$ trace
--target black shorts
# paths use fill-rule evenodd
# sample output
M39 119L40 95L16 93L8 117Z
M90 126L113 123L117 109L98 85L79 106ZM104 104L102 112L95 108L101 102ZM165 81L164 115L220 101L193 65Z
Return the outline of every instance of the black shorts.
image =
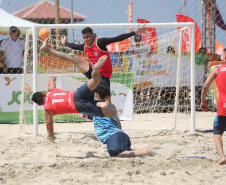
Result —
M88 115L104 117L104 115L101 109L102 108L97 107L96 104L96 103L100 101L97 101L93 100L93 95L94 92L88 89L87 83L86 83L79 87L73 95L75 106L78 112L82 114L86 114Z
M122 132L118 131L120 132L117 132L108 138L106 142L107 142L107 148L108 152L111 157L116 157L116 156L124 151L131 151L131 142L129 137L126 133Z
M100 84L107 86L110 88L110 79L108 77L102 76L102 78ZM91 75L93 70L91 66L91 64L89 64L89 71L85 73L82 73L89 79L93 78L92 77L92 75Z
M213 134L223 134L226 127L226 116L222 116L216 115L214 122L213 129Z

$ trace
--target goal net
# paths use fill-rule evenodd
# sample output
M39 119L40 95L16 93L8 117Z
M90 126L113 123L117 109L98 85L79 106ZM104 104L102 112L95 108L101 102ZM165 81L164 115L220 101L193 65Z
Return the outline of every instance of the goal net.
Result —
M146 31L129 39L108 45L107 48L110 54L113 67L113 74L111 80L111 87L112 103L116 105L119 117L122 120L131 121L135 119L146 122L146 124L150 124L150 129L156 128L151 123L153 120L159 123L157 128L165 128L170 129L186 123L180 122L180 115L189 115L187 123L192 131L194 131L194 119L195 101L200 101L200 93L198 88L203 82L203 70L195 60L194 49L194 27L193 23L162 23L156 24L148 23ZM58 59L55 57L39 51L42 43L42 39L38 35L38 31L42 28L48 28L51 34L49 38L49 47L56 50L69 54L74 54L90 62L83 52L74 50L62 44L60 40L61 36L66 35L68 42L83 43L81 31L86 27L91 27L98 38L105 37L113 37L125 33L130 29L136 30L138 24L95 24L91 25L38 25L27 31L26 38L24 69L21 99L20 118L20 132L38 133L38 123L45 123L44 108L36 105L31 102L31 97L34 92L39 91L46 93L48 89L48 80L49 76L57 76L56 86L64 90L75 90L88 80L72 63ZM52 118L55 123L78 122L91 121L83 119L80 114L67 114L63 115L57 115ZM188 53L182 53L182 47L188 47ZM30 124L34 124L34 131L30 130ZM171 119L163 119L167 114ZM186 41L182 44L182 38Z

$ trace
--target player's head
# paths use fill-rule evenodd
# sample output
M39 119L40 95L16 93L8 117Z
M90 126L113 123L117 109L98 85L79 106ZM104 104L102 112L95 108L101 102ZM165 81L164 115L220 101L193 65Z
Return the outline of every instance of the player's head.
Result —
M136 34L134 37L134 41L137 43L138 42L142 42L142 38L140 34Z
M91 46L92 45L94 41L95 35L93 32L93 30L89 27L87 27L83 29L82 32L83 39L86 45L87 44L89 46Z
M224 48L223 53L223 60L226 61L226 48Z
M171 45L167 47L167 51L165 52L170 53L175 53L175 48L174 50L173 45L172 47Z
M100 100L105 101L106 98L111 97L109 96L110 92L110 88L107 86L100 84L96 89L95 98L96 96L97 100Z
M37 92L33 94L31 100L35 102L36 104L40 105L44 105L44 100L46 95L44 93L40 92Z
M13 38L17 39L20 35L20 29L19 28L15 26L11 26L9 30L9 31L11 38Z

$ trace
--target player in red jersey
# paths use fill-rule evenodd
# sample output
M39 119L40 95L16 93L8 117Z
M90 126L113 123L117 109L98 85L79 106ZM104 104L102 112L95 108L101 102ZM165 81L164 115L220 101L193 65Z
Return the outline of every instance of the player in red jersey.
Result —
M57 114L76 113L81 113L103 117L112 117L116 115L115 111L108 106L108 102L93 101L93 90L97 87L101 80L100 70L107 60L107 56L102 56L94 66L91 79L80 87L75 91L64 91L60 89L56 88L56 77L50 77L48 84L48 92L49 93L45 94L41 92L37 92L32 95L32 100L40 106L44 105L45 112L46 124L48 134L47 139L51 141L55 140L52 117ZM79 59L79 57L76 58Z
M101 83L104 85L108 86L110 89L110 80L112 73L112 64L109 53L106 46L112 43L118 42L126 39L135 35L136 34L141 33L145 31L145 25L141 26L140 28L138 24L138 29L129 33L122 34L115 37L107 37L97 38L96 35L90 27L87 27L82 30L82 34L84 42L83 44L79 44L71 43L66 42L66 36L61 37L61 42L67 46L73 49L83 51L87 55L91 62L91 65L83 66L85 68L82 71L86 77L90 79L93 66L102 55L106 55L108 56L108 60L107 61L101 70L100 73L102 75L102 79Z
M222 136L226 127L226 87L225 83L226 75L226 64L225 63L224 65L214 68L210 75L208 77L206 81L203 86L201 97L201 106L200 106L202 110L208 111L208 106L206 102L206 97L209 87L214 80L215 79L216 79L216 83L217 85L219 98L217 102L217 113L216 117L214 121L213 130L215 145L220 157L218 163L222 165L226 163L226 158L224 154L223 147Z

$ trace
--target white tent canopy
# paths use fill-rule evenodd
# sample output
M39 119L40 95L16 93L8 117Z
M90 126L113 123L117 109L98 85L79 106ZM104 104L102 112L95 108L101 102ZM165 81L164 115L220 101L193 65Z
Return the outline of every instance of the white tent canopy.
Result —
M35 23L25 20L22 19L12 15L1 8L0 9L0 18L1 16L0 23L0 34L8 33L9 31L9 27L14 26L19 27L21 31L21 32L25 32L28 28L30 28L34 25L38 23Z

